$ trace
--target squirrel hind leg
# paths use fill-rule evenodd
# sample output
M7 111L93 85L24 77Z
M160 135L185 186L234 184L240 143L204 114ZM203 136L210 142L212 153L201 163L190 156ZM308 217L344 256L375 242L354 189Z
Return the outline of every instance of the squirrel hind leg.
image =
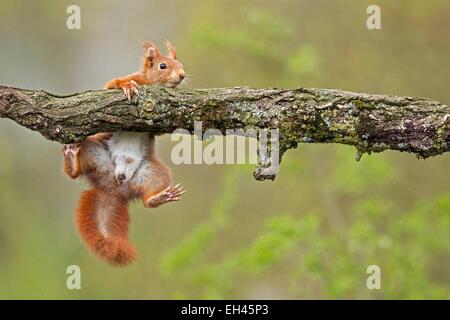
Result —
M173 186L171 184L171 176L170 169L164 164L156 159L145 160L141 165L134 176L129 185L133 192L142 198L145 207L150 208L154 208L166 203L181 200L181 195L185 193L184 188L179 185Z

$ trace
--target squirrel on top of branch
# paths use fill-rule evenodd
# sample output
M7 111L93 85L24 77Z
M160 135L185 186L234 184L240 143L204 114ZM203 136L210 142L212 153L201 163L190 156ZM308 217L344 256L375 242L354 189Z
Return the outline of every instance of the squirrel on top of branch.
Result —
M183 187L171 185L171 172L169 167L157 158L154 145L155 141L154 134L122 132L120 133L100 133L89 137L83 142L63 146L64 160L64 171L73 179L81 176L89 182L91 189L82 193L78 204L76 222L79 233L87 245L96 255L117 266L127 265L135 260L136 251L128 239L129 216L128 211L128 202L141 197L145 207L153 208L169 202L180 200L184 191ZM170 87L174 87L181 83L185 76L182 64L177 60L175 47L167 41L168 56L161 55L157 46L150 42L144 42L145 54L142 69L130 75L113 79L105 84L105 89L122 89L130 102L132 93L139 94L138 86L144 84L160 84Z

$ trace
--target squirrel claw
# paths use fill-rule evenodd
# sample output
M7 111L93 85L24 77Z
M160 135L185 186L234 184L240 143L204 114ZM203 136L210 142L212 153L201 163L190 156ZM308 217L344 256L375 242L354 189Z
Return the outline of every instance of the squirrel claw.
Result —
M122 89L129 102L131 102L131 93L134 92L138 97L139 95L138 85L134 80L130 80L130 81L125 83L122 85Z
M138 97L139 95L138 84L135 82L137 81L131 80L130 79L131 89Z
M131 101L131 98L129 90L125 87L122 88L122 89L124 93L128 100L129 101Z

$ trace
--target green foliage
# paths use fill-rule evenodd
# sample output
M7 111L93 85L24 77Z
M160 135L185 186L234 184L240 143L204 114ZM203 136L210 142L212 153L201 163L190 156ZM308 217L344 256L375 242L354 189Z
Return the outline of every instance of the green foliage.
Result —
M232 48L236 49L253 57L279 59L283 48L283 42L291 38L292 34L290 26L286 23L265 10L255 7L242 12L243 19L240 24L230 27L221 26L212 22L206 22L195 26L191 32L191 41L209 50L215 49L220 50Z
M303 239L309 236L313 236L318 224L318 220L315 216L311 215L297 221L292 215L280 215L278 216L270 217L265 221L266 227L262 234L256 239L245 249L240 252L239 256L243 269L249 273L258 274L266 270L271 266L278 262L285 254L295 249L295 246Z
M315 238L306 239L305 253L300 262L296 283L313 282L313 286L320 286L327 297L336 299L342 297L399 299L432 298L442 299L447 296L449 287L436 279L436 273L448 278L448 273L437 270L432 266L441 265L448 269L448 251L446 247L450 240L449 225L450 221L449 210L450 194L443 195L431 201L419 202L410 209L402 212L390 198L381 198L369 195L389 182L387 172L391 171L390 165L383 159L377 159L377 165L368 164L363 170L355 169L355 165L340 163L335 172L335 182L339 185L338 193L347 194L351 191L354 197L367 189L362 199L353 201L345 216L347 222L329 233L322 234L319 239ZM373 264L380 265L382 272L382 291L368 291L363 279L367 278L364 267ZM308 296L313 293L299 285L297 293ZM372 184L367 181L367 177L371 178ZM347 187L343 182L348 181ZM385 179L380 179L380 174Z
M225 298L227 293L231 293L235 280L243 275L247 278L251 276L256 277L282 261L289 253L293 251L302 239L309 237L317 230L318 219L311 215L297 221L292 215L281 215L276 217L270 217L265 222L265 227L261 234L249 244L240 249L228 250L218 262L209 262L204 259L198 260L196 264L182 270L169 269L171 278L176 278L177 282L194 285L196 289L193 295L177 292L174 297L192 298L199 297L210 299ZM175 252L184 257L182 244L162 261L167 261L167 259L176 260ZM203 250L206 250L214 245L210 242L204 242Z
M335 189L342 192L355 193L363 193L370 189L387 183L393 179L394 175L394 170L390 164L383 158L375 155L363 157L357 165L354 165L355 161L355 152L349 148L341 148L337 150L336 157L336 169L334 174L332 177L332 182Z
M289 57L288 64L288 68L290 72L296 75L307 75L318 71L319 67L319 55L314 45L310 44L303 44L294 50L294 51Z
M180 244L166 253L161 262L161 269L164 274L172 275L200 258L204 254L206 249L215 239L217 233L227 225L229 211L235 204L238 190L235 186L235 182L238 178L238 174L243 170L237 167L229 171L222 183L222 196L217 199L212 208L210 218L198 226Z
M298 85L298 76L306 76L317 75L320 67L320 55L314 43L306 43L298 44L297 36L293 31L292 23L266 10L255 6L245 10L239 9L242 19L232 26L218 24L216 20L203 22L194 26L190 33L190 42L195 44L209 54L214 50L216 59L222 57L219 61L230 62L229 56L239 55L253 64L259 64L262 70L270 72L269 80L280 76L289 85ZM266 76L259 72L255 74L259 81Z
M179 284L178 288L185 287L196 288L190 291L176 291L173 298L205 298L212 299L234 297L249 298L241 292L246 288L238 285L244 278L246 283L256 279L265 279L274 276L280 268L294 277L288 284L289 292L294 297L313 297L319 288L323 297L336 299L341 297L402 299L423 298L446 298L448 286L434 279L449 276L444 270L434 269L436 265L448 264L448 252L450 217L450 194L442 195L434 200L420 201L409 209L401 209L394 201L379 196L380 191L389 183L394 175L394 168L387 158L368 156L361 162L347 160L353 154L351 148L337 148L335 155L339 165L332 167L331 189L335 198L354 196L350 203L335 203L340 207L332 208L334 212L326 211L318 205L311 214L302 214L300 218L292 214L275 214L266 218L260 231L248 243L218 251L221 246L217 234L233 233L236 229L231 213L232 205L226 207L217 204L228 202L230 195L227 190L233 190L233 205L239 205L236 170L227 172L222 187L225 192L217 199L209 218L202 226L211 225L218 207L222 208L221 214L228 217L227 224L222 224L220 228L208 229L208 236L202 239L202 256L185 247L199 231L195 231L163 258L163 273ZM369 290L366 286L366 268L373 264L380 266L382 273L382 290ZM315 162L316 154L308 161L302 160L302 166L288 165L284 170L288 176L294 175L303 180L308 170ZM185 255L190 255L191 264L176 264L177 268L168 267L167 261L185 260ZM342 214L343 223L336 225L329 219L336 214ZM286 159L288 164L295 163L295 159Z
M153 210L144 209L140 202L131 208L131 236L140 253L138 262L129 268L115 269L91 256L77 237L73 222L74 209L82 185L69 180L60 173L61 161L60 146L2 119L0 132L0 298L82 298L87 299L154 298L292 298L377 298L390 299L431 298L448 299L450 290L449 244L450 240L450 189L446 173L449 166L449 155L423 161L401 153L365 154L359 163L354 161L355 151L351 147L303 144L285 154L276 181L261 183L251 179L252 166L174 166L167 155L171 146L161 137L158 152L173 169L175 179L189 189L183 201ZM450 8L447 0L428 2L411 0L403 8L398 2L382 0L383 17L392 24L389 33L365 30L365 11L359 0L320 1L310 6L307 1L268 2L253 4L229 1L174 1L183 18L168 19L160 14L173 11L173 3L161 2L156 13L151 2L113 12L91 1L81 0L79 4L88 13L81 30L69 31L64 28L65 3L46 5L37 2L4 0L0 3L2 42L4 49L0 51L1 83L67 93L98 87L108 79L137 69L138 43L147 38L161 44L165 36L177 46L179 57L197 87L230 86L326 87L359 91L425 96L448 102L448 73L443 65L450 53L450 44L442 27L448 19ZM65 288L66 269L69 264L80 265L82 272L82 291L70 291ZM382 272L382 290L368 290L366 268L373 264L379 265ZM137 18L125 28L121 24L111 25L104 21L126 21L131 13ZM123 4L112 0L107 4L118 8ZM405 41L415 50L404 51ZM53 36L42 42L42 34Z

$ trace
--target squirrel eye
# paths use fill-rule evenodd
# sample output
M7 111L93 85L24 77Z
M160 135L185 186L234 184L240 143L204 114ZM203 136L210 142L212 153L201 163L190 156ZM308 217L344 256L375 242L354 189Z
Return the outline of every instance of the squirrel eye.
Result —
M159 66L160 69L162 70L167 68L167 65L165 63L161 63Z

